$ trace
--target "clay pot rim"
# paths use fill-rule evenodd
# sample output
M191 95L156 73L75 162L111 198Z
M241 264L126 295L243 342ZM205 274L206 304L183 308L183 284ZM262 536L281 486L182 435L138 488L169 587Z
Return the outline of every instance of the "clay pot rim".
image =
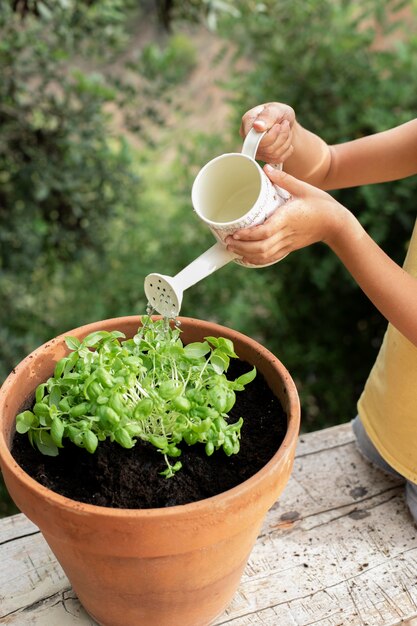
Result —
M288 424L286 433L281 445L268 463L252 476L238 485L217 495L194 502L175 506L144 509L120 509L84 503L59 494L42 485L23 470L13 457L6 441L3 428L0 428L0 458L3 464L22 482L32 491L38 492L40 497L49 501L53 501L55 505L63 509L75 511L80 514L92 514L102 517L133 519L140 517L144 518L177 517L182 514L186 517L195 516L208 508L225 508L244 493L249 493L255 488L261 489L264 482L271 478L275 466L291 447L291 442L298 436L300 424L300 403L295 385L288 371L278 358L266 348L250 337L240 332L217 323L189 317L178 317L182 324L196 324L214 328L219 335L232 333L239 340L255 343L257 352L276 367L285 381L288 394L288 412L292 417ZM141 316L121 316L87 324L65 332L46 342L27 355L12 371L0 388L0 409L2 403L7 401L8 392L19 372L28 366L32 359L53 343L63 342L65 337L83 329L86 335L97 329L97 325L103 326L107 325L115 329L120 325L138 320L139 327Z

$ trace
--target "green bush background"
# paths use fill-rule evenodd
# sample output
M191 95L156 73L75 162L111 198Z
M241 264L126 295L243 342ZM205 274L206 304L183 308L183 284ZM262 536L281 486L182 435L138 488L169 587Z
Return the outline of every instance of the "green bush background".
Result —
M0 0L0 382L25 355L49 338L84 323L120 315L142 314L146 307L142 284L148 272L176 273L213 243L212 236L196 219L190 207L190 190L196 171L210 158L241 145L238 130L242 113L258 103L276 100L292 105L301 123L331 143L371 134L413 118L417 107L417 38L392 18L403 5L415 13L415 3L384 0L343 0L203 2L174 2L168 15L163 3L123 0L77 3L70 0L14 3ZM278 355L294 377L301 396L304 431L349 420L354 416L356 401L380 345L386 324L329 250L320 244L292 255L279 264L260 270L246 270L232 263L186 292L181 314L217 321L254 337ZM164 115L196 66L197 57L188 32L209 25L235 52L236 65L224 78L222 87L231 99L231 114L214 135L201 130L176 134L164 124ZM336 192L338 199L356 213L373 238L401 264L415 217L416 177L397 182ZM159 18L166 29L157 38L131 52L135 25ZM0 485L0 512L12 512L4 487ZM166 146L177 146L171 158L166 157ZM122 130L116 130L115 113L122 118ZM380 46L392 36L392 46Z

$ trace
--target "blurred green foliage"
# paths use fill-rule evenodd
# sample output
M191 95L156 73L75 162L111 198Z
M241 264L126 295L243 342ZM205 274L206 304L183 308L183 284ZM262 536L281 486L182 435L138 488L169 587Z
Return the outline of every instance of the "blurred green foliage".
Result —
M52 10L42 1L26 5L22 11L14 10L11 3L2 1L0 15L0 63L2 79L0 83L0 275L1 310L0 315L1 372L2 376L41 338L56 330L56 320L51 318L51 305L58 299L54 289L56 277L91 254L103 254L108 236L108 223L116 214L118 207L128 205L136 196L137 177L131 166L131 152L122 137L112 140L105 106L116 99L116 90L101 73L82 69L81 64L97 55L110 61L117 50L127 42L123 23L123 3L107 0L99 6L59 1ZM101 29L100 41L90 37L95 28ZM61 297L60 307L66 309ZM76 57L81 63L71 63Z
M162 46L157 42L152 42L144 46L141 54L139 67L143 76L151 80L155 80L162 76L163 81L167 81L170 83L177 83L186 78L191 70L195 67L197 61L195 48L188 37L181 33L174 33L166 45Z
M393 27L385 18L400 3L389 0L344 0L201 2L173 3L171 30L129 56L133 24L150 18L149 1L143 15L132 0L108 0L79 3L73 0L12 2L0 1L0 380L30 351L53 336L97 319L144 313L146 305L143 290L144 276L153 271L173 275L213 244L213 237L191 210L190 190L198 169L211 158L229 150L240 150L239 119L250 106L277 99L293 106L301 123L333 143L375 132L413 118L417 107L416 38L399 25L395 46L383 50L375 44L377 31L383 39ZM304 430L315 429L354 417L356 401L379 347L386 324L328 249L318 244L263 270L246 269L231 263L185 292L181 314L213 320L251 335L277 354L295 378L302 400ZM195 66L196 56L182 23L202 17L217 25L219 35L236 48L236 61L247 60L224 80L228 93L233 92L232 115L216 135L200 132L181 132L181 111L171 111L177 116L176 133L164 128L166 109ZM357 214L368 231L396 261L402 262L415 215L417 177L398 182L336 192L339 200ZM118 131L111 114L115 111L123 118Z

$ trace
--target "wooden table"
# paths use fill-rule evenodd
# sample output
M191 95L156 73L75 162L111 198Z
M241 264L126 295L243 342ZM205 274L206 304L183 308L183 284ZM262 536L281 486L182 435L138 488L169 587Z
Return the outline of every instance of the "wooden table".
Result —
M268 514L238 590L226 612L214 622L216 626L417 626L417 529L404 504L403 487L397 480L385 475L363 460L356 449L349 424L300 436L293 473L284 493ZM0 624L19 626L79 626L95 624L80 605L65 575L36 527L22 514L0 520Z

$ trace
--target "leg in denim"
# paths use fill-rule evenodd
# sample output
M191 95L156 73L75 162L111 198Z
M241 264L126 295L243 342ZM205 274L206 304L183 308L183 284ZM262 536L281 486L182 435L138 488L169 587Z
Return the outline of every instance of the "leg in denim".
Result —
M356 417L352 422L352 428L356 438L358 447L363 456L369 461L387 473L398 478L404 478L385 461L369 438L358 415ZM405 492L406 502L413 518L417 523L417 485L406 479L406 485Z
M412 481L406 481L406 501L415 522L417 522L417 484L410 482Z
M391 475L398 477L402 476L388 464L379 453L372 442L369 438L358 415L356 417L352 422L353 431L356 437L358 447L363 456L369 461Z

